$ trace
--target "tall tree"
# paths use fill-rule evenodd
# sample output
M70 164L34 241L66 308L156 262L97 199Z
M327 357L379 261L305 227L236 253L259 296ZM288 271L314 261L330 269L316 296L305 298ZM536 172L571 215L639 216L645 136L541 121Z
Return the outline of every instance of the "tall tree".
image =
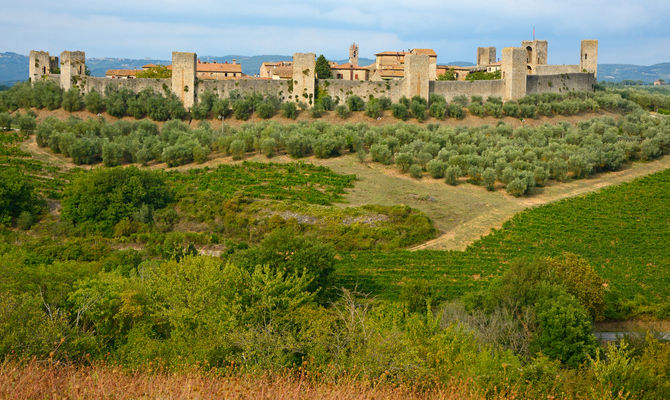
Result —
M322 53L316 60L315 71L318 79L328 79L332 77L330 66L327 60Z

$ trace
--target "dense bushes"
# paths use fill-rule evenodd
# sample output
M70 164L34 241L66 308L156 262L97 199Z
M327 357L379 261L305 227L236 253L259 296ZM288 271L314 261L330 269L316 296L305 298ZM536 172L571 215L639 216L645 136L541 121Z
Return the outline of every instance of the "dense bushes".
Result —
M16 168L8 167L3 166L0 170L0 225L7 225L17 223L23 228L29 228L40 213L44 211L45 206L45 202L36 194L33 186L23 172Z
M109 234L116 224L124 220L134 219L138 222L151 222L151 213L164 207L172 200L173 193L166 185L161 173L138 169L134 167L122 168L118 167L110 169L97 169L91 172L78 175L65 189L62 204L62 218L77 225L81 224L88 228L92 228ZM138 218L138 213L145 215Z

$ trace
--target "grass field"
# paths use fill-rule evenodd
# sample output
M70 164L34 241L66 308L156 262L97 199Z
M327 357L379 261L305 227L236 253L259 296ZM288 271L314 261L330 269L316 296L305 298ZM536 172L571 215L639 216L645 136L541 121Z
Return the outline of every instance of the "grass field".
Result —
M610 187L597 192L524 211L505 223L501 229L475 242L464 251L429 251L359 252L343 255L336 271L340 284L373 294L382 298L396 299L403 284L412 279L428 279L441 298L454 298L482 285L500 273L512 259L559 255L565 251L575 253L587 259L607 281L609 303L619 305L623 314L668 312L670 276L670 186L670 169L622 185Z

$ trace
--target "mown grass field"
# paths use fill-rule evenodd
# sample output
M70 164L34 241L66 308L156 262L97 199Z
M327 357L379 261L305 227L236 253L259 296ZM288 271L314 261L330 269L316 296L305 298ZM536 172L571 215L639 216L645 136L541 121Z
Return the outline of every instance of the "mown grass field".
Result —
M508 263L516 259L559 255L563 252L571 252L586 258L607 281L610 303L639 312L660 310L669 303L670 267L670 169L628 183L607 188L594 193L523 211L504 224L502 228L475 242L464 251L430 251L356 252L342 255L337 270L339 284L388 299L397 299L403 284L412 279L428 279L440 298L455 298L483 285L502 271Z

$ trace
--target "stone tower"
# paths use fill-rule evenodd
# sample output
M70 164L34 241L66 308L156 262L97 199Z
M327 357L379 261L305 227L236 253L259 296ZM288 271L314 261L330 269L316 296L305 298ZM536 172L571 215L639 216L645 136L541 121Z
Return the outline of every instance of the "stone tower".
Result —
M496 62L496 47L478 47L477 52L477 66L486 66L492 64Z
M595 78L597 76L597 72L598 44L598 40L581 40L580 72L584 72L584 71L593 73Z
M525 48L508 47L503 49L502 54L502 64L501 66L504 88L503 101L520 99L526 95L527 65L527 52Z
M359 53L359 49L358 44L354 43L350 46L349 51L349 63L353 66L358 66Z
M82 78L86 75L85 52L81 51L63 51L60 56L60 85L63 90L68 90Z
M186 52L180 52L172 51L172 73L171 84L173 93L181 100L187 110L191 108L195 104L197 91L196 84L196 72L197 58L196 53Z
M58 65L58 57L51 57L48 52L31 50L29 57L29 78L32 83L42 79L42 77L49 75L53 71L59 68Z
M429 99L430 59L429 55L406 54L404 58L404 74L405 96L410 99L415 96L419 96L427 100Z
M293 84L293 94L295 102L304 102L310 105L312 105L314 101L315 85L315 53L294 53L293 58L293 70L292 74Z
M535 67L538 65L546 65L548 62L548 42L545 40L534 40L530 41L522 41L522 46L526 52L526 57L527 69L529 74L535 73Z

